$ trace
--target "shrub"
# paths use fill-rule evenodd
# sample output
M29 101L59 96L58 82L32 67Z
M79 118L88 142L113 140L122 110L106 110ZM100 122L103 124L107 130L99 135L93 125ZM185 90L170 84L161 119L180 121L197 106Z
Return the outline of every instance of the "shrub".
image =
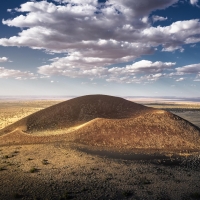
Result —
M48 164L48 160L43 159L42 162L43 165L47 165Z
M29 170L31 172L29 173L33 173L37 172L37 168L33 167Z
M195 199L200 199L200 193L196 192L194 193L193 193L189 196Z
M151 184L151 181L149 180L145 177L141 177L139 180L140 184Z
M0 171L2 171L6 169L4 167L0 167Z
M71 199L73 198L71 195L70 196L68 192L65 192L62 196L61 198L60 196L60 200L64 200Z
M133 195L133 192L129 191L124 191L123 194L123 196L128 197L129 197Z
M8 159L9 157L10 156L6 155L2 157L5 159Z
M23 197L24 196L18 193L16 193L12 196L16 199L18 199Z

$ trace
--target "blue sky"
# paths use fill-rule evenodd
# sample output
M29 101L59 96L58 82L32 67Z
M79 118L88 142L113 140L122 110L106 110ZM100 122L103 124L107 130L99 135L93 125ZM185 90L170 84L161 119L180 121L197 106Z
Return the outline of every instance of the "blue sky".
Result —
M196 0L125 0L109 0L105 1L89 0L53 0L44 1L8 0L1 3L0 12L0 95L71 95L104 94L124 96L166 96L189 97L200 97L200 2Z

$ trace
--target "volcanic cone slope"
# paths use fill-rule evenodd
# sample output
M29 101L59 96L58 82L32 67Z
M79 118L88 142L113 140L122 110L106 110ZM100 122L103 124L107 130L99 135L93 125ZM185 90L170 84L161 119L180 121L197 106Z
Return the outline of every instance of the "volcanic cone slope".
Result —
M92 120L97 118L116 119L120 119L134 117L141 115L141 113L146 113L147 111L152 109L123 99L121 98L103 95L89 95L87 96L79 97L55 105L35 113L7 127L0 132L11 132L17 128L24 131L28 133L32 133L40 131L51 130L55 130L63 128L69 128L81 125Z
M165 111L151 108L117 97L102 95L90 95L76 98L63 102L40 111L33 114L5 128L0 131L0 145L1 141L20 143L20 141L24 143L39 143L60 140L69 140L69 135L71 141L89 146L93 146L110 147L130 149L136 148L167 149L198 149L200 146L200 130L192 124L173 114ZM60 130L62 134L58 135L52 135L58 130ZM43 135L41 134L48 131L49 135ZM36 135L40 132L40 136Z

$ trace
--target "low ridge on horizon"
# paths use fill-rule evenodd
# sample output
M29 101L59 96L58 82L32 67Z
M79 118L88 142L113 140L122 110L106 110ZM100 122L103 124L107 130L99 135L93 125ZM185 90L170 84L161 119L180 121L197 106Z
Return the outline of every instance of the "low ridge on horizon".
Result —
M65 101L32 114L0 130L0 145L17 144L43 143L57 141L71 141L79 144L83 144L88 146L107 147L129 149L141 148L148 149L167 149L165 150L181 149L188 150L200 148L200 132L199 128L187 121L169 112L144 106L124 99L119 97L104 95L87 95ZM59 134L54 134L59 131Z

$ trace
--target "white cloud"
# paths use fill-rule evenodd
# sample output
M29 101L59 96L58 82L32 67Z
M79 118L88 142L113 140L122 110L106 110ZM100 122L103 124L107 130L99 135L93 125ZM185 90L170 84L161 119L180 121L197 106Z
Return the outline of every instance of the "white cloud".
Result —
M155 73L160 72L166 69L168 69L175 65L177 63L167 62L164 63L160 61L153 62L146 60L142 60L140 61L135 63L131 65L125 67L130 71L136 73L142 73L140 72L151 73Z
M175 78L179 76L185 76L189 74L194 77L194 81L197 81L199 79L200 75L200 63L196 63L198 64L193 64L180 67L174 69L177 71L175 72L170 73L166 76L172 78L172 77L176 77ZM183 78L179 78L175 81L181 81L186 79L182 77ZM195 75L196 77L193 76Z
M33 78L37 76L32 73L27 71L23 72L19 70L9 69L3 68L5 67L0 67L0 78L14 78L18 80L30 78Z
M162 21L164 21L168 19L167 17L157 16L158 15L153 15L152 18L153 22Z
M192 44L198 42L200 42L200 35L199 37L200 29L200 23L199 19L194 19L196 20L178 21L173 23L169 26L163 27L157 26L159 27L151 27L143 30L142 33L145 42L149 43L153 46L163 45L163 51L174 51L178 49L182 51L183 50L182 45L187 44ZM150 42L146 41L147 37Z
M7 62L8 60L8 58L6 57L0 57L0 62Z
M137 16L144 16L149 15L152 11L160 9L164 9L169 6L179 1L175 0L161 0L163 1L157 0L150 1L148 0L139 0L141 1L135 0L117 0L119 1L113 0L108 0L106 4L108 5L112 5L121 12L126 12L126 13L136 17Z
M25 23L26 19L22 16L19 22L15 22L15 19L2 22L8 25L17 25L21 27L20 23L24 24L22 27L30 26L30 28L19 33L19 36L14 36L8 39L4 38L0 39L0 44L4 46L28 46L35 49L43 49L54 52L72 52L74 49L86 52L92 49L94 54L98 55L98 51L104 51L107 56L110 55L110 49L112 49L112 54L118 54L119 50L115 47L121 47L120 50L126 54L125 49L129 44L129 50L131 50L132 55L131 59L148 53L152 53L151 47L163 46L163 50L168 51L173 51L178 49L182 49L182 44L192 44L200 41L199 33L200 23L198 19L185 21L179 21L165 27L148 27L138 28L136 23L130 25L128 21L121 21L125 23L119 22L120 20L118 15L118 20L94 19L87 20L86 22L82 20L76 20L73 25L66 23L67 19L58 27L57 19L52 19L56 16L48 16L51 22L45 21L41 24L42 18L40 21L36 15L34 19L29 20L29 25ZM137 53L136 46L141 47L139 53ZM39 20L39 22L34 22L35 20ZM104 24L103 20L107 20ZM104 43L99 42L104 40ZM105 39L98 39L103 38Z
M178 82L185 80L186 79L182 77L176 80Z
M61 3L65 3L80 4L90 4L97 5L98 4L98 0L53 0L56 2Z
M147 60L143 60L136 62L131 65L128 65L124 67L114 67L110 68L98 66L94 66L94 60L90 60L90 58L83 58L86 60L80 60L78 56L72 55L71 56L59 59L55 59L53 63L49 65L45 65L38 68L38 73L48 76L56 75L60 75L75 78L89 78L93 80L95 78L103 78L110 82L112 81L117 82L125 83L138 82L143 80L155 81L162 77L166 75L161 73L162 72L169 69L177 63L169 62L163 62L159 61L153 62ZM79 66L78 62L84 63L82 67Z
M27 46L34 49L40 49L44 50L48 53L66 53L66 57L56 57L50 60L50 64L39 67L38 72L43 75L47 76L60 75L72 77L104 78L109 81L134 82L139 82L142 80L156 80L167 75L163 71L167 70L176 64L174 63L153 62L144 60L132 64L122 68L116 67L109 69L108 66L113 64L133 61L143 55L152 54L158 46L162 46L163 51L167 51L184 50L182 46L186 44L194 44L200 41L200 19L195 19L175 22L168 26L160 27L162 26L153 27L149 19L149 15L155 10L164 9L178 2L178 0L139 0L107 0L101 7L97 0L54 0L54 4L47 1L33 1L22 4L20 8L14 10L21 13L13 19L3 20L3 24L21 28L22 30L18 35L8 38L0 38L0 45L5 46ZM163 21L168 19L162 16L152 15L153 21ZM176 74L186 73L177 69Z
M148 16L153 10L159 9L163 9L177 2L177 0L155 0L150 2L146 0L138 1L127 0L125 1L115 1L111 0L106 2L105 6L101 7L97 7L97 1L86 0L82 1L78 0L64 1L57 1L67 4L56 5L47 1L33 2L29 2L22 4L20 8L15 10L19 12L25 12L26 14L17 16L13 19L3 20L4 25L26 28L20 32L18 36L14 36L9 38L0 38L0 45L7 46L27 46L36 49L44 49L49 52L64 52L73 53L79 51L81 56L83 53L88 57L100 57L105 58L109 57L109 63L124 62L133 60L141 55L153 53L153 48L162 44L166 45L165 43L169 44L171 34L166 32L159 27L156 28L150 27ZM178 48L182 44L176 45L176 40L172 39L172 45ZM161 35L159 42L157 35ZM183 39L188 39L187 34ZM180 32L182 31L180 27Z
M198 4L198 0L190 0L191 5L194 5L199 7Z
M159 73L157 74L151 74L146 77L148 81L155 81L164 76L166 74Z
M187 65L182 67L176 68L176 69L178 73L189 74L196 74L200 73L200 63L196 64Z

